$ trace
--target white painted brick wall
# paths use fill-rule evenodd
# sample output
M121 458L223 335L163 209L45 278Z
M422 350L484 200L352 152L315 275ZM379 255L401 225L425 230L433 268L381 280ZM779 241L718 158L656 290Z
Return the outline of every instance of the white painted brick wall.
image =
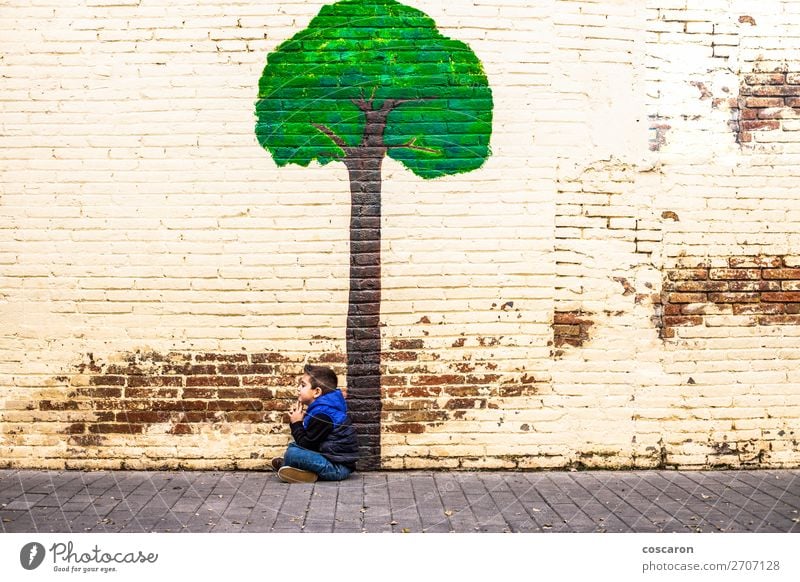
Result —
M701 326L676 327L674 338L658 337L659 297L666 271L696 260L727 268L729 257L782 256L786 267L796 266L800 239L795 176L800 144L796 123L785 119L780 131L753 131L753 142L737 144L735 102L743 75L779 69L800 74L800 8L789 0L442 1L406 0L435 19L443 34L468 43L485 65L495 103L491 159L475 172L428 182L388 159L383 168L383 333L384 355L404 351L391 342L415 342L415 362L385 359L385 375L410 391L424 375L473 378L477 396L459 396L451 381L436 384L436 395L385 395L383 461L387 468L476 468L625 467L798 466L800 325L742 326L744 316L706 314ZM72 444L63 431L91 415L85 410L46 410L41 401L65 402L91 375L79 369L89 353L104 370L137 352L196 354L280 354L283 375L327 354L343 354L348 285L349 182L343 165L277 168L253 135L256 88L267 54L308 24L324 2L245 2L138 0L11 0L0 7L0 185L0 465L24 467L259 467L289 441L282 422L200 422L192 434L167 434L179 420L149 425L141 435L111 434L99 443ZM580 346L557 346L553 323L558 313L579 313L592 322ZM447 409L458 398L486 400L482 408ZM399 420L404 412L441 413L441 420ZM420 432L393 432L399 423L420 427Z

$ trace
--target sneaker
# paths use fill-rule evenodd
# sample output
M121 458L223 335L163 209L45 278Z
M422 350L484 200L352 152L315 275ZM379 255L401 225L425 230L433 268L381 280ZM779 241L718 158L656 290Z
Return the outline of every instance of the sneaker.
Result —
M282 466L278 471L278 476L281 481L288 483L312 483L317 481L318 477L315 473L288 466Z
M280 470L280 469L283 465L283 458L281 457L275 457L271 460L270 465L271 469L276 472Z

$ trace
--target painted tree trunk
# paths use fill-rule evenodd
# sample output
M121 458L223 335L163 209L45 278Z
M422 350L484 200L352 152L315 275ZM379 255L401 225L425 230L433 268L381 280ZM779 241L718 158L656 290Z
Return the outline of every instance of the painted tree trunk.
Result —
M380 303L381 299L381 168L384 152L370 152L368 148L359 148L359 157L353 157L345 161L349 172L351 192L350 249L350 287L346 335L348 404L359 438L360 453L359 470L380 469L381 371Z
M259 82L256 131L259 143L271 153L277 165L343 162L348 169L352 194L350 290L346 337L347 345L347 380L351 410L361 438L362 468L380 468L381 381L380 318L381 284L381 164L387 154L421 178L429 179L478 169L489 155L493 103L488 81L479 59L465 43L442 35L429 15L394 0L345 0L324 6L307 28L283 43L269 57ZM364 115L363 135L357 136L360 127L353 105ZM386 121L399 106L405 110L392 116L392 123Z

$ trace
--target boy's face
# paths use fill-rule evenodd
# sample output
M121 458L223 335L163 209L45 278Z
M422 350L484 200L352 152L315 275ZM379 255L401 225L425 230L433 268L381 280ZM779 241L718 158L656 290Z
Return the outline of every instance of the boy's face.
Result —
M313 400L321 395L321 388L312 388L311 383L311 379L309 375L303 374L299 381L299 387L298 398L301 403L308 406Z

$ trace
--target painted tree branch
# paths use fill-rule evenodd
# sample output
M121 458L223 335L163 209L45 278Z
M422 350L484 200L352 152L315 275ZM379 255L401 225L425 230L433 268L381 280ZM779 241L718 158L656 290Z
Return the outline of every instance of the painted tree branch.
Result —
M434 149L416 145L417 136L404 144L396 145L391 145L387 146L387 149L409 149L415 151L417 151L434 154L440 154L443 152Z
M361 89L361 97L358 99L350 99L360 110L365 112L373 110L373 106L374 98L378 88L376 85L372 90L372 92L369 99L365 99L363 89Z
M341 148L347 155L349 148L342 138L335 134L331 129L326 126L322 124L312 123L312 126L325 135L336 145Z

